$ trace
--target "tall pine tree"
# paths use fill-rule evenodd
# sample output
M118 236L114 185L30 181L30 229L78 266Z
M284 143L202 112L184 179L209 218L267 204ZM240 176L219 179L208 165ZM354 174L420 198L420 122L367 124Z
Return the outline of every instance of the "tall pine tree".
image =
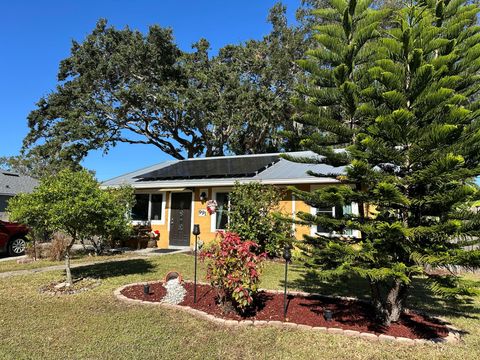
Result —
M479 241L480 215L471 211L469 204L480 196L474 178L480 175L480 103L478 99L480 59L480 29L477 23L478 7L465 0L406 0L401 9L389 14L377 11L370 0L331 0L331 7L315 11L320 18L316 36L318 48L309 52L301 65L310 75L309 85L299 90L296 102L299 116L296 120L309 130L301 144L322 156L298 161L323 162L334 165L346 165L346 175L338 177L342 185L322 188L312 193L294 190L296 196L315 208L338 207L358 202L359 214L336 214L335 218L320 214L298 213L299 223L322 227L322 233L307 237L301 246L311 268L325 278L357 275L368 280L374 305L379 318L386 327L398 320L404 308L406 296L413 277L424 276L430 280L431 288L438 294L455 297L471 295L472 290L462 287L455 276L436 276L428 269L458 265L469 267L480 267L480 250L470 250Z

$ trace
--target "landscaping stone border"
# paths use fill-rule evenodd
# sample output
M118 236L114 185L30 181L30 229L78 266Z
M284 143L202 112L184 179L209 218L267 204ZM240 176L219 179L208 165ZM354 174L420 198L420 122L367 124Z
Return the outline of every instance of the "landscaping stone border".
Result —
M121 291L130 286L158 283L160 281L149 281L128 284L115 289L114 294L118 300L132 304L138 304L156 306L161 306L166 308L182 310L195 316L223 326L234 327L238 327L253 326L257 327L268 326L274 326L280 328L289 328L302 330L326 332L333 334L343 334L343 335L377 341L397 342L409 345L418 345L456 343L461 341L461 330L449 325L446 320L438 317L434 317L421 313L423 315L440 322L448 329L449 333L446 338L420 339L413 339L402 337L396 337L382 334L378 335L373 333L361 332L353 330L346 330L334 327L314 327L307 325L288 322L276 321L254 320L226 320L188 306L176 305L166 303L147 301L129 298L123 295ZM366 302L363 300L351 297L335 296L328 296L321 294L296 291L288 291L288 295L311 296L321 296L327 298L333 298L345 300L361 301ZM262 291L273 293L284 293L280 290L275 290L259 289ZM209 284L199 282L198 284L205 285Z

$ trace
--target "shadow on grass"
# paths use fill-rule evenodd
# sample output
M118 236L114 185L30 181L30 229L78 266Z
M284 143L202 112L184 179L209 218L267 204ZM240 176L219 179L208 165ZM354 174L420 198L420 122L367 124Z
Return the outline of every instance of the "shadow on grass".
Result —
M410 288L406 306L411 309L428 312L430 314L440 316L455 316L476 319L480 319L480 308L473 298L456 299L452 298L442 298L433 293L426 278L415 278ZM307 272L299 266L292 266L290 271L298 277L288 282L288 287L293 288L312 293L316 293L329 296L343 296L354 297L367 300L370 300L369 284L365 279L355 276L348 278L325 280L321 279L318 275L312 272ZM480 281L476 281L468 280L469 286L480 289ZM281 286L284 287L284 281L280 281Z
M155 267L149 262L143 259L133 259L129 260L125 260L88 265L74 268L72 270L72 275L77 278L81 277L106 278L122 276L134 274L147 274L155 271Z
M321 279L318 275L312 272L306 272L301 266L292 266L289 272L297 275L295 279L288 281L288 286L307 292L333 296L347 296L365 299L369 299L369 289L367 281L359 277L325 280ZM284 284L283 279L280 283L283 288Z
M474 298L465 298L461 299L449 298L442 298L433 293L429 286L429 281L425 278L415 278L410 289L408 300L408 305L410 308L425 311L431 314L441 315L439 316L461 317L473 319L480 319L480 306L476 304ZM480 289L480 281L469 281L469 286Z

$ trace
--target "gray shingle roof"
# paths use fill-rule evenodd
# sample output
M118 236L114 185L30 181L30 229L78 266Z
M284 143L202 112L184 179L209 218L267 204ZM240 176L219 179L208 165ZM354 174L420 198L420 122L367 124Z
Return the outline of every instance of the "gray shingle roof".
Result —
M25 193L32 192L35 187L37 186L38 182L37 180L33 178L28 176L20 175L16 173L8 171L0 170L0 194L5 195L15 195L19 193Z
M110 186L131 185L136 188L169 188L203 186L232 186L236 181L243 182L257 181L272 184L326 183L337 183L338 181L333 177L318 177L307 174L308 171L325 175L344 173L344 167L334 167L324 164L309 164L293 162L282 158L278 161L266 169L253 176L232 178L233 177L220 178L188 179L146 180L141 178L141 175L163 168L182 161L202 161L203 157L198 159L176 160L168 161L137 170L111 179L102 183L106 187ZM295 157L313 157L318 156L311 152L307 151L301 152L292 152L287 154ZM277 155L280 154L260 154L256 155L248 155L232 156L232 158L245 157L253 157Z

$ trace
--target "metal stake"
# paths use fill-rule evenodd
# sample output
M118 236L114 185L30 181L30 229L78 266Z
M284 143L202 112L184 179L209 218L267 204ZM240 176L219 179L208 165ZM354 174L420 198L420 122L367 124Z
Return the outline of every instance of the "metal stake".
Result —
M194 224L192 233L195 235L195 240L194 259L195 257L194 264L194 303L196 303L197 287L197 261L198 241L198 235L200 235L200 228L199 224Z
M284 320L286 319L287 307L287 278L288 264L288 260L286 260L285 263L285 274L284 291Z
M197 287L197 249L198 243L197 245L198 239L198 235L195 235L195 248L194 252L195 258L195 263L194 268L195 266L194 273L194 303L196 303Z

